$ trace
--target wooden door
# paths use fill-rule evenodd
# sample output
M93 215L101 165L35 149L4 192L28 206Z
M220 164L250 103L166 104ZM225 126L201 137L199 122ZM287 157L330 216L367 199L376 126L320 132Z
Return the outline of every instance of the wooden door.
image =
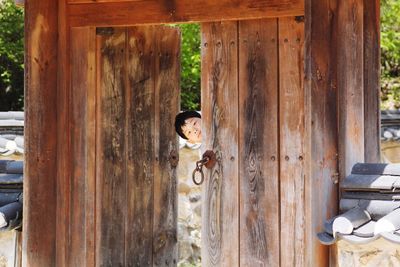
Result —
M202 23L202 88L203 150L214 150L217 155L217 165L211 170L206 170L206 178L203 186L202 235L202 266L306 266L306 242L305 233L310 221L305 195L306 185L310 178L305 167L306 134L305 113L306 105L303 81L304 24L301 18L290 17L285 18L206 23Z
M69 223L64 226L64 246L68 249L63 258L65 266L174 266L177 262L177 208L176 189L177 139L173 125L175 114L179 111L180 51L180 31L176 28L161 26L141 26L125 28L71 28L71 102L73 131L71 133L71 177L68 200L65 206Z

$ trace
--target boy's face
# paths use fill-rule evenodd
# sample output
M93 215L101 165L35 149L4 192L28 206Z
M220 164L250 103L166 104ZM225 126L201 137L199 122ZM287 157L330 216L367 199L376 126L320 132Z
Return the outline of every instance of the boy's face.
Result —
M182 131L184 135L188 138L188 142L193 143L201 143L201 119L196 117L192 117L185 120L185 124L182 127Z

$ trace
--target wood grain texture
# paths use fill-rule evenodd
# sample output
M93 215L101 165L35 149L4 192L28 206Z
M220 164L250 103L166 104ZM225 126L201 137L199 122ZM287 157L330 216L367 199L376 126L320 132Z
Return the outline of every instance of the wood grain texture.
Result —
M364 39L364 92L364 144L365 162L375 163L380 162L381 158L380 157L380 0L365 0L364 3L363 33Z
M71 168L70 199L69 229L68 258L68 265L75 266L81 265L90 266L94 266L94 225L95 203L95 102L95 91L96 87L95 74L96 67L95 56L96 45L94 28L71 28L71 100L71 114L70 116L72 128L71 135L71 140L75 140L71 144L71 153L72 157Z
M58 30L58 2L47 0L42 1L31 1L25 5L25 109L25 164L24 175L29 178L24 181L23 254L22 265L35 267L50 266L55 266L56 262L56 207L57 199L56 195L57 155L57 81L58 58L57 54L58 48L57 44Z
M156 29L155 44L156 48L155 61L155 122L154 147L155 151L154 200L153 237L153 265L158 266L176 266L178 261L177 226L177 180L176 165L171 164L169 160L175 160L171 157L179 157L177 137L174 128L175 115L180 111L180 50L181 36L178 28L163 26L158 26Z
M329 255L329 247L322 245L316 238L317 233L323 231L323 222L337 214L338 208L338 187L337 183L338 163L337 155L338 151L337 118L337 89L336 66L336 25L335 21L336 15L336 0L308 0L306 4L306 18L305 29L306 34L305 79L305 87L306 99L308 99L306 117L310 119L306 121L308 150L306 154L307 166L309 166L310 179L306 181L306 227L307 231L306 248L306 266L328 266L330 262Z
M203 183L202 230L202 266L238 266L239 262L239 221L238 154L238 72L238 22L219 22L215 23L202 23L202 105L203 141L203 150L212 149L217 155L217 165L211 170L205 170L205 182Z
M70 20L72 26L125 26L139 24L155 24L185 22L200 22L244 19L274 17L304 15L304 2L301 0L269 0L239 1L223 0L217 1L209 0L193 1L189 0L171 1L153 1L144 0L140 1L113 1L69 4Z
M280 207L279 198L278 136L278 48L277 19L265 19L261 20L251 20L239 22L239 142L240 204L240 266L279 266L279 238L279 211Z
M126 65L125 58L126 36L125 29L115 30L114 34L110 36L101 36L99 52L101 55L99 64L100 72L100 82L97 94L99 95L98 120L97 130L99 139L97 149L98 161L97 159L96 208L97 233L96 248L97 252L96 264L102 266L124 266L125 262L125 221L127 214L127 196L125 152L125 141L126 127L125 129L126 85L124 79Z
M337 40L338 44L337 61L338 92L339 96L338 100L339 112L339 170L341 179L350 174L352 166L356 163L364 161L364 92L363 45L363 0L338 1L337 18L338 27L337 30Z
M128 59L127 63L128 71L128 90L126 104L128 117L126 126L128 130L127 137L127 182L126 186L127 194L127 205L123 208L127 210L125 255L127 266L152 266L153 214L153 208L154 164L155 159L154 142L155 121L154 108L154 84L155 80L154 73L155 63L153 55L155 51L155 29L152 27L143 28L137 27L128 29Z
M57 136L57 178L56 187L57 193L57 210L56 233L56 266L66 266L68 247L69 220L70 188L70 164L71 160L70 156L70 139L71 129L69 120L70 116L70 58L69 54L70 42L70 31L68 25L68 14L65 1L60 1L58 8L58 70L57 75L58 79L57 92L57 127L58 131Z
M304 71L303 61L304 51L304 23L300 22L296 22L294 18L279 18L279 111L280 133L280 188L281 216L280 220L281 228L281 266L306 266L305 259L305 241L306 237L305 228L305 184L308 177L304 167L305 149L305 100L303 75Z

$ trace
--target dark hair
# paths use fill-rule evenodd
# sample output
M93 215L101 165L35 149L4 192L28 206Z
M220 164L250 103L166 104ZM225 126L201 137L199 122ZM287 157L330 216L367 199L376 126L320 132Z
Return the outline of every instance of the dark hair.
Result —
M178 113L175 118L175 129L178 135L184 139L188 139L183 133L182 128L185 124L185 120L186 120L193 117L201 118L201 116L198 112L194 111L183 111L185 112Z

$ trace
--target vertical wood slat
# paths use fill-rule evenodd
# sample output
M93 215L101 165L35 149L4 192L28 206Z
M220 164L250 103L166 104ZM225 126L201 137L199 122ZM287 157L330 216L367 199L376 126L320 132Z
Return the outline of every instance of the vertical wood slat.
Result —
M57 24L58 2L49 0L42 1L28 1L25 6L25 145L25 164L24 175L29 178L24 181L23 248L23 266L55 266L56 260L56 209L57 141L57 73L58 63L57 50L58 46L57 39L58 28Z
M96 203L97 239L96 243L97 255L96 264L102 266L123 266L125 263L125 227L124 223L126 216L126 206L125 145L125 95L126 91L124 78L125 70L125 47L126 37L125 30L116 30L112 36L99 36L101 47L100 46L101 60L99 65L100 71L100 82L97 93L99 98L98 119L97 131L99 140L98 141L97 154L99 158L97 161Z
M279 111L280 133L280 174L281 226L281 266L305 266L305 255L304 246L306 237L305 228L305 184L308 177L304 166L305 150L304 144L305 142L305 108L304 86L303 79L303 54L304 32L304 23L296 22L294 18L279 18Z
M127 209L126 230L126 239L125 254L127 266L152 266L153 207L154 165L154 127L155 123L154 108L154 63L153 54L155 51L155 45L153 41L155 37L155 32L153 27L145 28L136 27L128 29L128 82L129 86L127 92L127 126L128 131L127 136L127 204L123 209Z
M338 151L337 110L336 52L336 0L308 0L306 4L306 21L305 28L306 36L305 77L305 88L306 96L308 100L306 118L309 117L311 121L306 123L308 139L308 155L307 159L310 167L310 179L306 182L307 196L306 218L308 218L306 247L307 257L307 266L329 266L335 258L329 259L330 248L321 244L316 238L317 233L323 231L323 222L335 215L338 209L338 191L337 178L338 164L337 155Z
M349 0L347 1L338 1L338 6L337 21L338 25L337 30L337 40L338 44L337 61L338 92L339 96L338 100L339 112L339 168L340 176L343 180L351 171L351 168L355 163L364 161L364 115L363 54L363 0Z
M203 136L203 150L210 149L216 152L218 162L212 170L205 170L205 180L203 184L202 231L202 266L237 266L239 261L238 251L239 247L239 222L238 155L238 90L237 86L238 78L238 42L237 38L238 22L218 22L202 24L202 107L204 129Z
M66 7L67 3L60 0L58 8L58 70L57 75L58 79L57 92L57 127L59 131L57 135L57 179L56 186L57 200L56 239L56 266L67 266L68 245L69 221L69 194L70 190L69 186L70 182L70 135L71 131L69 119L70 113L70 63L70 58L68 53L70 48L70 34L68 22L68 12Z
M174 27L160 26L155 28L156 32L155 40L156 44L155 69L155 133L154 137L155 145L155 155L154 194L153 242L153 265L158 266L176 266L178 261L177 230L177 180L176 165L169 163L176 160L179 155L178 153L177 138L174 128L175 115L179 112L180 88L180 34L178 28Z
M71 94L71 123L72 127L71 136L71 151L72 159L71 165L70 210L69 219L70 217L69 228L70 240L68 246L68 265L75 266L81 265L90 266L94 265L94 245L95 175L95 91L96 86L95 81L95 50L96 48L94 28L72 28L71 31Z
M364 29L363 33L364 39L364 51L363 55L364 59L364 119L365 123L364 128L364 144L365 162L375 163L380 161L380 78L380 20L380 0L364 0L364 12L363 25Z
M240 266L279 266L279 205L279 201L278 128L278 50L277 19L239 21L239 27L239 146L240 198Z

